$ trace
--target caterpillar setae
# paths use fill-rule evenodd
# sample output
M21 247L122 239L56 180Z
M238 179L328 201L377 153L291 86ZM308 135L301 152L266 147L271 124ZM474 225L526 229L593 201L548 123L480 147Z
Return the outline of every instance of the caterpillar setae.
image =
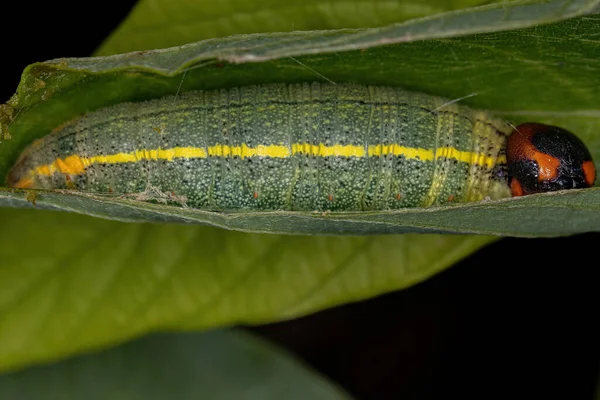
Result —
M70 189L87 192L129 194L142 193L151 187L184 198L186 206L208 210L282 210L355 211L437 206L453 202L468 202L561 189L588 187L594 183L595 171L589 151L577 137L563 129L540 124L525 124L513 129L509 123L486 112L453 103L438 97L405 91L399 88L343 84L304 83L300 84L268 84L207 91L199 91L142 102L119 104L92 112L59 127L27 148L9 173L8 185L19 188Z

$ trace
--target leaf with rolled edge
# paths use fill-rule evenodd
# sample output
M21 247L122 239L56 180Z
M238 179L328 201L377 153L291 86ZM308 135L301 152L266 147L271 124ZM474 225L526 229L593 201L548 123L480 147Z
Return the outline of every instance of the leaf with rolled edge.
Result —
M299 237L237 233L211 227L150 224L128 224L67 213L32 210L0 209L0 369L20 367L114 344L155 330L203 329L239 323L257 324L292 318L329 307L407 287L433 275L494 239L482 236L432 235L399 235L352 237ZM255 35L215 39L179 48L103 58L69 59L31 65L25 72L18 93L7 106L0 107L4 140L9 122L12 139L0 143L0 174L3 178L23 147L80 113L122 101L139 100L182 91L256 83L320 80L320 74L337 81L393 85L453 98L479 93L465 101L471 105L491 109L516 121L534 117L541 122L554 122L572 129L586 140L597 160L600 148L595 131L597 127L597 69L598 49L594 42L599 22L595 15L558 22L587 12L597 1L532 1L506 3L427 18L376 31L334 31ZM388 230L443 231L475 231L505 235L512 207L529 221L515 235L551 235L594 229L594 190L429 210L436 218L432 226L422 210L406 211L406 215L356 215L350 222L342 215L287 215L302 222L306 232L324 226L321 218L328 218L335 226L384 227ZM3 189L0 196L0 205L71 210L109 218L190 223L194 217L218 226L229 222L239 229L263 230L283 228L282 219L262 219L257 215L223 215L138 202L125 198ZM531 217L539 209L554 220L563 218L564 228L553 222L547 228ZM126 43L133 30L122 29L106 43ZM257 63L251 55L274 57ZM495 10L493 21L480 16ZM343 38L347 47L333 50ZM410 41L418 31L422 41ZM383 45L391 37L398 44ZM240 64L221 62L228 57ZM452 37L491 31L496 33ZM160 45L145 42L144 49ZM550 89L553 96L538 95ZM590 219L580 218L582 209ZM522 31L502 30L528 27Z
M99 353L81 356L58 363L0 376L0 399L89 399L149 400L154 399L215 399L278 400L284 397L289 400L349 400L350 396L275 346L243 331L227 331L223 330L198 334L164 334L151 336Z
M416 2L397 0L330 0L325 2L321 0L307 0L300 2L282 2L278 0L231 0L215 7L215 3L210 0L179 0L175 3L164 0L140 1L124 22L102 45L97 51L97 55L107 55L139 50L145 50L175 46L198 40L241 34L252 33L303 31L330 29L372 28L456 10L494 3L506 3L506 0L420 0Z
M453 233L524 237L551 237L600 230L600 187L590 189L566 191L560 194L548 193L500 200L458 204L451 207L432 207L425 209L404 209L387 211L335 212L330 213L290 211L211 212L184 207L167 206L115 196L92 195L73 192L69 195L53 192L29 191L27 195L21 193L11 196L4 196L0 192L0 204L30 208L35 201L35 207L78 212L98 217L131 222L197 223L244 232L263 233L314 235L353 235L411 233Z
M597 111L592 108L600 102L600 69L596 61L600 56L600 47L594 39L600 28L600 17L594 14L529 28L449 38L454 35L529 26L585 13L598 1L529 1L490 5L373 29L300 32L251 35L212 39L175 48L98 58L64 59L30 65L25 72L17 95L11 99L13 122L10 130L12 138L0 144L0 175L5 175L21 150L34 139L83 112L127 100L139 100L182 91L234 86L253 83L314 81L324 77L338 81L397 86L453 98L477 94L463 101L471 106L490 109L516 123L528 120L558 124L578 134L587 144L595 160L600 160L600 142ZM523 236L554 236L600 229L594 217L599 194L595 189L578 192L555 193L496 202L474 203L442 208L360 213L316 213L286 212L221 214L205 212L160 204L151 204L115 197L64 192L50 193L40 192L35 196L36 204L122 220L195 222L255 232L316 233L353 233L452 232ZM32 192L1 190L0 204L21 205ZM281 222L292 223L291 228L281 228Z

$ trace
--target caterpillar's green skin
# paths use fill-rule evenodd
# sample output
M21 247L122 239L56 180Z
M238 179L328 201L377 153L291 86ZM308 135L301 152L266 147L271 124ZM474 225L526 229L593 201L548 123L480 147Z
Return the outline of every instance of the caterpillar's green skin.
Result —
M7 179L12 186L50 189L63 188L90 192L140 194L162 193L191 207L209 210L290 210L346 211L395 209L405 207L419 207L510 196L504 172L504 154L509 126L502 120L493 118L487 113L448 103L444 99L388 87L371 87L359 85L303 84L271 84L184 94L140 103L127 103L95 111L57 130L26 149ZM65 170L62 161L90 162L82 173ZM484 164L464 161L472 153L486 158ZM172 149L190 149L196 156L186 158ZM461 156L440 156L440 149L448 149ZM243 147L262 154L243 152ZM170 159L162 153L181 156Z

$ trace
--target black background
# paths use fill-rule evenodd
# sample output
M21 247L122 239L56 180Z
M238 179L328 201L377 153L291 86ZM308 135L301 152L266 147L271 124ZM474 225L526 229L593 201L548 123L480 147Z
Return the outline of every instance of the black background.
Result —
M358 399L439 399L451 397L474 398L516 397L593 399L600 358L600 330L598 323L600 275L595 257L600 234L586 234L560 239L504 239L487 247L442 273L410 289L381 296L377 298L328 310L295 320L249 329L282 345L345 388ZM127 14L134 0L113 0L87 6L84 1L77 9L67 3L47 2L33 5L28 2L12 3L14 7L9 13L4 8L2 21L0 103L15 92L22 69L30 63L60 57L88 56Z

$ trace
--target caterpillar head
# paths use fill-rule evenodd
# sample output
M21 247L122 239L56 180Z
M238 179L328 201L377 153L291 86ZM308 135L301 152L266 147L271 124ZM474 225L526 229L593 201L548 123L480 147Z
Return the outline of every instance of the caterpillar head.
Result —
M572 133L562 128L538 123L525 123L516 127L508 139L507 150L507 162L511 191L513 196L518 196L536 193L576 188L585 188L590 187L594 184L596 176L595 167L589 151L583 142Z

